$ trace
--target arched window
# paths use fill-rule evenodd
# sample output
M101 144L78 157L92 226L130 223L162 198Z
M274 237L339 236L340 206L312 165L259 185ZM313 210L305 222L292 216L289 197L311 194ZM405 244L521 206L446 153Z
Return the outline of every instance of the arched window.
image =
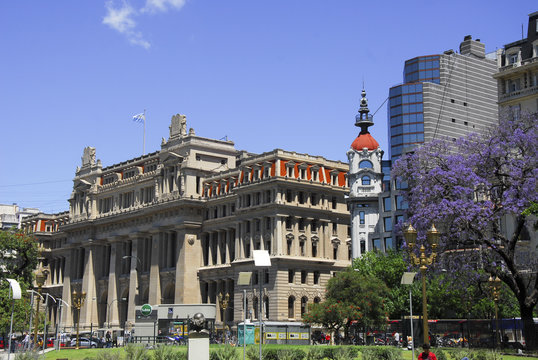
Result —
M363 185L370 185L371 181L371 180L370 176L366 175L365 175L361 178L362 184Z
M359 164L359 168L373 168L373 165L371 161L367 160L362 160Z
M319 297L315 297L314 299L314 303L317 304L321 302L319 301L321 301Z
M295 301L295 297L294 296L290 296L288 300L288 318L290 318L291 319L295 317L294 312Z
M301 298L301 318L306 312L307 308L307 304L308 300L306 296L305 296Z

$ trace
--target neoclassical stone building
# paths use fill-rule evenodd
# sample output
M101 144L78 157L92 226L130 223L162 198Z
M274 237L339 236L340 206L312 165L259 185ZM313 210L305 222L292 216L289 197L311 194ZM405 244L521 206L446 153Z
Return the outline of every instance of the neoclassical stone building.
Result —
M171 122L169 139L163 138L160 151L105 167L96 158L95 148L84 148L81 167L76 170L68 214L36 215L23 222L23 228L38 235L42 245L43 264L50 271L43 290L70 303L73 290L87 294L80 316L81 328L131 328L135 320L135 305L217 303L217 324L225 317L219 306L218 294L229 294L230 300L225 319L231 327L243 318L243 286L237 285L239 271L254 271L252 251L258 249L269 250L272 266L259 275L255 273L247 292L248 314L255 319L259 317L257 306L260 297L257 284L263 282L263 317L272 320L299 321L308 303L322 301L326 283L330 277L350 264L351 251L348 207L344 198L349 190L346 176L348 164L315 156L276 149L262 154L255 154L236 150L233 142L204 138L196 135L193 129L187 131L185 115L174 115ZM72 311L63 311L60 327L73 326ZM58 309L52 305L48 311L53 324L58 318ZM40 223L61 224L46 228Z

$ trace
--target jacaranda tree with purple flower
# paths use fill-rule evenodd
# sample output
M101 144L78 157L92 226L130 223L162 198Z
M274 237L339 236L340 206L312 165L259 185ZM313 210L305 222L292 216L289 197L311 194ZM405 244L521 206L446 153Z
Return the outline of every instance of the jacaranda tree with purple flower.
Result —
M419 148L412 154L403 157L394 164L394 175L407 182L407 188L402 191L409 204L408 212L409 220L419 232L418 242L425 242L425 231L434 223L441 232L439 261L445 269L457 271L462 263L461 256L470 256L474 261L462 261L468 266L484 270L494 276L498 276L514 294L518 301L527 345L531 349L538 349L538 331L533 321L533 311L538 301L538 249L528 240L536 230L533 226L536 220L531 210L538 200L538 119L535 114L514 119L510 116L504 116L497 127L485 135L473 134L456 142L434 141Z

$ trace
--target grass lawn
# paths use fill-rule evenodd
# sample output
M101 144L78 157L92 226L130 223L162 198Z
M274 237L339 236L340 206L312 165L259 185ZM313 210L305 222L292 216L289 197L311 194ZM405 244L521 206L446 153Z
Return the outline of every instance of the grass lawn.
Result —
M88 358L95 358L99 352L108 351L118 352L123 355L125 351L123 348L116 348L112 349L64 349L60 351L56 351L54 350L47 353L45 359L54 360L60 359L81 360ZM515 355L510 355L502 354L499 360L538 360L538 357L524 357ZM280 348L284 349L293 347L302 349L303 351L308 352L308 349L315 346L304 346L282 345L264 345L264 348ZM404 360L412 360L412 351L402 351ZM214 349L223 345L211 345L209 349ZM242 359L242 347L238 347L239 353L241 354L240 358ZM186 351L186 346L179 346L182 350ZM443 351L448 352L451 350L444 348ZM415 356L418 356L419 351L415 351ZM361 359L360 352L358 359ZM326 346L324 345L315 345L318 346ZM451 360L453 358L446 357Z

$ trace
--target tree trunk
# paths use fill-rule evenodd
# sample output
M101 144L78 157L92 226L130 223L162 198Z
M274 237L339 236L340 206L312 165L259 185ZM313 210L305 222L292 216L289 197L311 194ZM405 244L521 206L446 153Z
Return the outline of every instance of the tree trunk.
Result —
M521 318L523 325L523 336L525 337L525 341L527 350L534 350L538 349L538 328L535 324L533 318L533 308L520 303L520 310Z

